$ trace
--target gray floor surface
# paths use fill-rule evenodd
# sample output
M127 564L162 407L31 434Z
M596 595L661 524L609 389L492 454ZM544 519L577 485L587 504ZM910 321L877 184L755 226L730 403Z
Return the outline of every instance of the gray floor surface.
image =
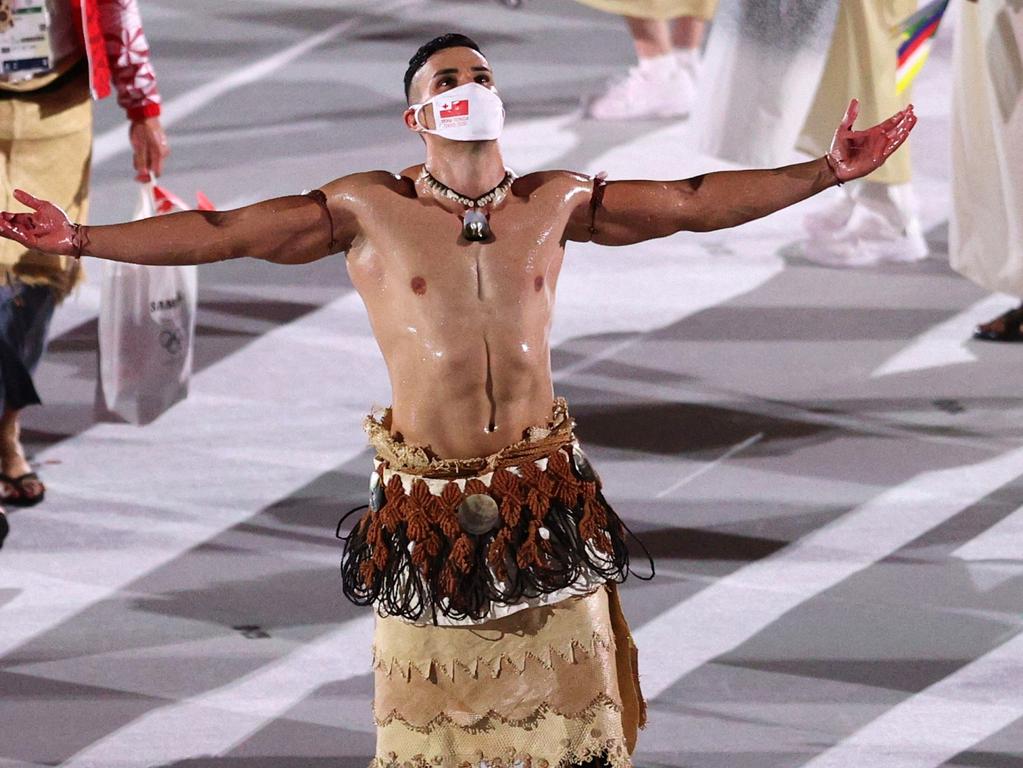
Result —
M916 185L933 254L924 263L859 270L822 269L798 258L801 216L828 203L818 199L737 230L675 237L625 249L571 246L553 335L557 388L568 398L611 501L650 544L660 570L653 583L628 582L623 600L639 644L651 719L635 759L644 768L1023 767L1023 508L1023 451L1018 373L1023 349L968 341L973 324L1011 305L956 276L947 266L950 32L947 28L916 91L921 123L913 141ZM12 537L0 556L0 766L263 768L364 766L373 752L368 616L340 597L334 524L342 511L363 501L369 457L358 423L369 405L388 402L386 376L340 256L301 268L242 261L202 268L196 372L190 398L144 429L94 420L98 262L90 285L62 309L39 378L45 405L26 416L26 438L50 490L44 506L12 513ZM345 173L372 168L399 169L420 159L420 143L401 126L401 74L414 47L437 32L457 27L479 38L494 65L508 108L507 159L514 168L564 167L628 177L678 178L722 165L693 153L685 121L596 124L579 118L578 102L630 62L630 42L618 20L564 0L530 0L520 12L482 1L335 3L304 0L145 0L142 4L162 91L172 150L165 184L186 197L201 189L223 208L310 188ZM130 216L135 198L120 110L106 102L97 109L94 223Z

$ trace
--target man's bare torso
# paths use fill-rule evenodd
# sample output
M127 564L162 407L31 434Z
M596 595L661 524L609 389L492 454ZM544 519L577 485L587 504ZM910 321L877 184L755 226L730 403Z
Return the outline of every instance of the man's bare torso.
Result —
M489 454L521 438L526 427L547 421L553 401L549 338L554 300L570 217L591 198L592 184L588 178L563 172L534 173L516 180L504 202L489 215L493 238L481 243L464 240L456 205L449 207L416 181L419 165L397 177L383 172L368 174L345 202L358 213L360 233L347 253L347 269L368 310L370 321L388 368L393 393L393 432L409 442L428 445L441 457L463 457Z

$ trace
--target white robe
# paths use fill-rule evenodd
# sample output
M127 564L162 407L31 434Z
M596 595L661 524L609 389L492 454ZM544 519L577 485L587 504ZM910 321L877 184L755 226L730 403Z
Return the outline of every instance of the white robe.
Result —
M953 269L985 288L1023 298L1023 2L1019 0L981 0L977 3L961 2L961 21L956 37L952 130L952 213L950 221L950 258Z
M816 88L824 69L839 8L839 0L722 0L718 7L707 44L699 91L692 118L699 151L741 165L774 166L791 161L794 146L814 99ZM834 117L836 127L841 118L841 113Z

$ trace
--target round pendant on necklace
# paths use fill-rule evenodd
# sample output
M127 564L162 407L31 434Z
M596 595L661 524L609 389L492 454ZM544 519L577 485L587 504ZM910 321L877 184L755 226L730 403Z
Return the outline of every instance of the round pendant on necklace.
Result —
M488 219L486 215L478 209L471 208L467 209L463 217L463 235L467 241L480 242L485 241L491 237L491 232Z
M436 179L424 165L418 179L437 195L454 201L466 209L462 217L463 226L462 235L469 242L485 242L493 236L485 209L498 206L509 192L516 177L510 170L506 170L503 180L490 191L479 197L470 197L459 193Z

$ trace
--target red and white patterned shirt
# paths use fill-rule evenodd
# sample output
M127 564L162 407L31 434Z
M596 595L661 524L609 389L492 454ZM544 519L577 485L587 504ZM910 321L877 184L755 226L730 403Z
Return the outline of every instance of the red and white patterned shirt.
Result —
M149 58L149 47L143 31L137 0L71 0L76 19L76 25L83 38L88 59L91 91L94 98L101 99L111 94L111 82L117 90L117 100L132 121L160 115L160 98L157 88L156 77Z

